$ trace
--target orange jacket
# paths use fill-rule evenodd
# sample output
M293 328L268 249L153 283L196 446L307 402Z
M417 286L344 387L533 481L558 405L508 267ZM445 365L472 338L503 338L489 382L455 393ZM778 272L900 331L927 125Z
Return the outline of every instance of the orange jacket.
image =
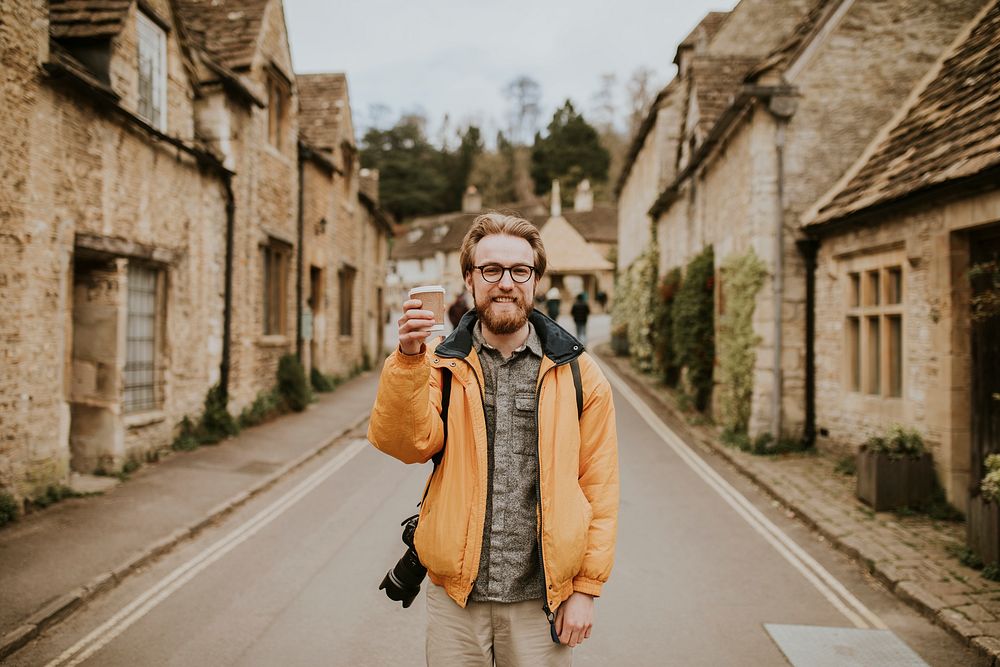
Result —
M406 463L426 463L443 446L444 430L441 418L441 373L450 371L453 375L448 421L448 440L439 469L431 476L415 536L415 548L433 583L443 586L451 598L464 608L478 572L486 509L488 444L482 394L483 372L470 335L477 315L470 311L446 340L425 354L408 356L397 350L385 360L367 437L378 449ZM597 365L574 338L545 316L533 311L531 319L544 349L536 391L537 401L541 545L548 610L553 611L575 591L598 596L612 568L616 535L619 483L615 418L610 386ZM579 357L584 400L582 415L578 417L575 388L569 362Z

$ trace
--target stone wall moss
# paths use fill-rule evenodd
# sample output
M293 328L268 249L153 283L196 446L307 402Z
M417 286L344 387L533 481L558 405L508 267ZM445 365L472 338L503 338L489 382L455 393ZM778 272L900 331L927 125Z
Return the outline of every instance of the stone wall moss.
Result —
M654 357L654 370L668 387L676 387L680 374L680 365L673 346L673 305L681 284L681 272L679 268L673 268L660 281L656 291L653 310L652 338Z

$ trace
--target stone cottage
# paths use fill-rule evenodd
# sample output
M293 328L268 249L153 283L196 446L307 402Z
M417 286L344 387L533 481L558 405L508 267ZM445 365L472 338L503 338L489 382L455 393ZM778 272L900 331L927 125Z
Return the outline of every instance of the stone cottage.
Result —
M883 432L895 422L917 429L931 448L937 471L950 502L964 510L978 493L985 455L1000 452L1000 312L995 301L1000 278L1000 94L1000 2L992 1L960 32L952 48L934 65L887 125L874 138L860 158L804 217L804 229L818 247L814 271L816 396L816 419L821 441L856 447L868 435Z
M69 472L112 471L171 442L182 417L199 415L208 390L216 385L229 394L229 411L236 412L273 384L278 357L297 350L306 295L300 288L301 228L297 94L280 0L233 3L227 0L53 1L42 3L15 0L3 3L0 55L3 71L0 134L0 345L0 490L23 500L67 480ZM377 201L358 194L357 179L350 193L356 203L339 225L364 228L350 261L362 274L362 285L378 286L378 264L385 261L385 233ZM357 319L358 337L378 343L374 317ZM359 304L369 304L378 295L361 286Z
M704 248L713 247L716 267L716 316L722 315L729 296L721 267L752 252L766 270L762 287L753 296L754 371L748 409L750 435L767 432L812 442L815 432L812 395L811 336L808 330L806 269L811 248L795 233L800 215L837 180L964 24L981 7L981 0L956 0L938 3L914 3L903 0L817 0L803 9L803 2L759 3L745 1L737 5L708 42L706 53L680 54L679 73L688 90L678 136L676 175L660 192L650 210L659 249L659 272L684 265ZM798 21L790 27L780 21L797 13Z
M300 128L302 136L300 151L303 195L303 294L307 313L302 334L303 362L308 370L314 367L327 374L344 375L382 355L381 331L384 314L382 308L390 222L378 204L378 173L360 169L350 108L346 75L342 73L298 75Z

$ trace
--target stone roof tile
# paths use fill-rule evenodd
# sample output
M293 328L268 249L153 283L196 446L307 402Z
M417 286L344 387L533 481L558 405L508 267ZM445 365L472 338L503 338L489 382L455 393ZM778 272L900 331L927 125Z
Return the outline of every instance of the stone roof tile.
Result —
M237 69L249 68L252 62L265 13L269 0L177 0L177 8L188 34L197 42L200 47L226 67Z
M345 116L349 112L346 75L342 73L324 73L296 75L299 103L299 128L307 143L315 148L332 152L337 150L342 140L346 140L353 144L353 137L341 137Z
M106 38L116 36L123 27L124 21L132 4L132 0L50 0L49 7L50 35L56 39L72 39Z
M994 1L964 39L943 57L939 69L911 99L908 109L902 110L891 127L879 134L878 146L872 146L856 171L807 224L815 225L852 214L874 205L900 199L925 188L976 174L986 169L1000 165L1000 1Z

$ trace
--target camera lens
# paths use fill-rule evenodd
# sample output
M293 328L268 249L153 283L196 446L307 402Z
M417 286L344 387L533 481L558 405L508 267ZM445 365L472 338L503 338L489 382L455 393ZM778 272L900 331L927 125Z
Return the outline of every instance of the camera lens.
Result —
M421 564L414 550L410 547L400 559L392 570L388 572L378 588L384 590L390 599L402 602L403 608L408 608L412 603L420 589L420 585L426 573L426 569Z

